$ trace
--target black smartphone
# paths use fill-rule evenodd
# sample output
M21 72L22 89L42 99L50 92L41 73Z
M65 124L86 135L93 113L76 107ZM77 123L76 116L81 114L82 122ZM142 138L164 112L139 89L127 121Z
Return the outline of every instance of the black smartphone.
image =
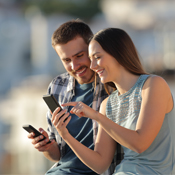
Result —
M62 110L61 106L60 106L55 97L51 94L52 95L43 95L43 98L46 103L47 104L49 108L52 112L53 113L57 107L60 107L61 108L60 112Z
M23 125L22 127L28 132L30 132L28 133L34 132L35 136L33 137L37 137L41 135L43 136L43 139L39 140L41 141L47 138L36 129L31 125ZM50 139L47 143L51 143Z

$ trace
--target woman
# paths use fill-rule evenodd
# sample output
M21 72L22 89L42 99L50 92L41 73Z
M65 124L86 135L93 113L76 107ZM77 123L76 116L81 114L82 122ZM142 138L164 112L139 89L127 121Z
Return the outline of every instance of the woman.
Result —
M155 174L161 174L165 175L175 174L174 166L175 158L175 140L172 134L175 134L175 116L172 115L174 109L173 99L169 87L162 77L147 74L143 69L136 51L134 44L126 32L120 29L110 28L98 32L92 39L89 46L89 56L91 60L91 69L97 73L106 87L111 86L116 90L107 98L102 102L99 113L95 111L81 102L71 102L63 105L63 107L68 106L74 106L70 112L73 113L80 117L88 117L97 121L100 125L94 151L90 150L76 140L71 136L66 128L71 118L65 109L57 115L59 108L54 111L52 121L58 132L79 158L88 166L99 174L103 172L109 167L116 149L116 142L120 143L124 150L124 159L116 168L114 174L119 175L130 174L142 174L146 175ZM59 119L65 112L65 116ZM68 120L64 121L68 116Z

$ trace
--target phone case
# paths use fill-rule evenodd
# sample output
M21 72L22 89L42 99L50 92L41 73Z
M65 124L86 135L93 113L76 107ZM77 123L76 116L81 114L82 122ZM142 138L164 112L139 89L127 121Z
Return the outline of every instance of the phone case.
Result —
M26 131L30 133L33 132L35 133L35 136L33 137L39 137L37 136L43 135L43 139L39 140L41 141L47 138L37 130L31 125L23 125L23 127ZM51 141L47 142L50 143L50 142Z
M47 104L49 108L52 112L53 113L57 107L60 107L62 111L62 108L61 107L53 95L52 94L50 95L44 95L43 98L46 103Z

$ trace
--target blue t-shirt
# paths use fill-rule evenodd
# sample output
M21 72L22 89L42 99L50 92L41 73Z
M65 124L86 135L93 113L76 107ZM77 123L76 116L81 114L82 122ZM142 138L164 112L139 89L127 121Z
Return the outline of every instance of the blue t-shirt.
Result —
M70 174L79 175L83 174L96 175L96 173L92 171L92 170L82 163L70 148L67 144L66 147L66 153L64 157L60 160L58 166L48 171L47 174L58 175L56 174L63 175L68 175ZM92 120L88 118L83 117L79 118L79 117L73 114L71 114L71 119L68 125L67 124L67 128L72 136L84 145L89 148L93 150L94 149L93 138ZM79 84L76 82L75 90L75 94L77 94L73 97L72 101L81 101L91 107L92 107L93 95L93 90L92 83L88 84ZM72 107L69 107L68 111L69 113Z

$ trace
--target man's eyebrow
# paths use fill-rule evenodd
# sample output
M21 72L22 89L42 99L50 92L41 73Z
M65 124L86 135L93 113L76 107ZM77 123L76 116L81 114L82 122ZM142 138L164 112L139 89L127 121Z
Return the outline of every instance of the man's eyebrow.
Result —
M84 52L86 51L82 50L77 53L72 56L74 57L78 55L83 52Z
M63 59L63 61L67 59L70 59L68 58L61 58L62 61Z
M73 57L77 56L78 55L83 52L84 52L86 51L82 50L72 56ZM68 57L66 58L62 58L62 60L70 59Z

